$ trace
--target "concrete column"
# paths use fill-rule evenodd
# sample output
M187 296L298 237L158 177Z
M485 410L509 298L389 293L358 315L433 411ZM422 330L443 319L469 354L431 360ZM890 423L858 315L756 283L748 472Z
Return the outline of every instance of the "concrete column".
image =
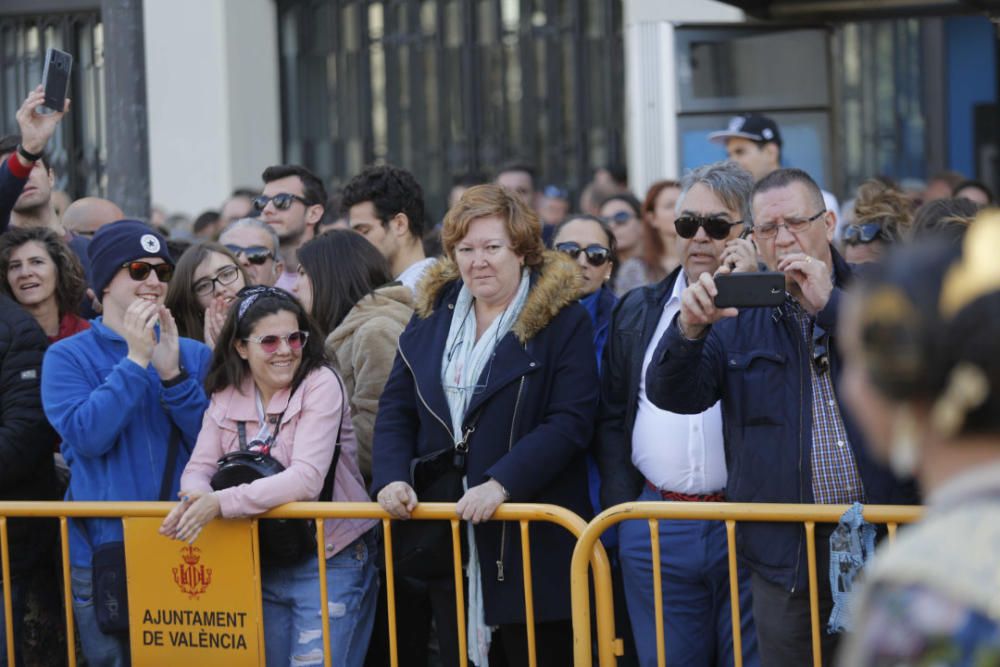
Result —
M104 50L105 66L107 141L106 172L109 198L118 203L127 216L148 218L150 205L150 175L146 109L147 105L144 59L143 10L142 0L101 0L101 13L106 45Z
M624 18L626 70L627 129L629 180L633 190L640 198L652 182L664 178L678 178L679 174L679 154L677 124L677 79L674 48L674 25L678 23L742 23L746 18L741 10L714 0L688 0L684 2L664 2L660 0L624 0Z
M144 14L149 130L149 152L152 202L172 212L196 215L206 209L217 208L236 186L260 186L260 172L267 166L281 162L277 19L273 0L146 0Z

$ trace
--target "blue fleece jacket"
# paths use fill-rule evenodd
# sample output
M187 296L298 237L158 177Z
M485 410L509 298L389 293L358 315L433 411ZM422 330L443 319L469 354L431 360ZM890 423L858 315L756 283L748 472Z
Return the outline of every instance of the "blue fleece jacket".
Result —
M180 475L193 449L208 401L202 386L212 356L205 344L181 337L179 357L189 377L175 386L164 388L153 366L144 369L127 358L127 342L97 319L91 321L91 329L55 343L45 354L42 370L42 399L47 418L63 440L61 448L72 474L66 500L89 501L158 501L171 432L171 421L183 434L169 496L173 500L178 489ZM90 567L92 547L122 538L121 520L89 519L71 522L70 533L71 562L76 567Z

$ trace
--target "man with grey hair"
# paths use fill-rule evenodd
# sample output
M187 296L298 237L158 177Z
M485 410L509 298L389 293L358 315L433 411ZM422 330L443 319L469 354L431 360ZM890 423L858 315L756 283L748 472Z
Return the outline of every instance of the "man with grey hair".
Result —
M694 169L683 178L675 219L682 265L661 282L633 290L624 296L613 313L605 354L596 453L601 480L601 500L604 507L631 501L721 501L728 478L720 405L707 406L700 414L682 415L659 409L647 397L644 377L659 339L680 310L681 293L704 274L756 271L757 259L753 245L739 235L749 223L749 199L753 184L750 174L733 162L721 162ZM659 527L661 543L670 545L661 562L666 663L684 665L732 665L735 649L732 643L727 537L724 523L707 521L661 521ZM626 521L619 526L619 554L627 604L641 666L657 664L654 590L650 586L652 567L649 530L646 522ZM743 665L758 665L756 637L750 609L749 578L742 570L739 577Z
M237 256L238 260L249 276L253 285L273 286L282 273L284 265L278 254L279 238L271 226L255 218L244 218L234 221L220 233L219 241Z

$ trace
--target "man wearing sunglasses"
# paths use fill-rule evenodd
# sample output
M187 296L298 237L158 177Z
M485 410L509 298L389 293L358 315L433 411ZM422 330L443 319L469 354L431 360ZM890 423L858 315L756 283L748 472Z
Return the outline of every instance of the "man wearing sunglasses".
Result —
M249 276L252 285L273 286L282 274L284 266L277 253L280 246L279 240L274 228L254 218L242 218L230 224L219 237L219 242L229 249L236 257Z
M604 507L631 501L691 501L722 500L728 477L720 406L711 405L694 414L673 414L654 405L647 395L643 372L650 366L658 340L681 308L681 295L687 285L720 269L727 258L732 264L722 270L755 271L757 258L749 241L738 238L749 215L750 175L732 162L704 166L689 173L683 181L676 209L682 265L659 283L635 289L624 297L614 312L605 354L596 454L601 478L601 499ZM666 663L685 665L733 665L726 526L718 522L664 521L658 524L662 543L670 545L661 562ZM656 627L649 529L645 522L627 522L619 525L619 553L627 603L640 665L656 665ZM742 652L744 666L759 665L750 607L748 574L742 571L740 581Z
M261 195L253 200L253 212L274 230L280 242L280 256L284 262L284 269L273 285L290 291L297 278L298 262L296 253L299 247L313 237L315 226L323 216L327 196L322 181L307 168L296 165L269 166L262 174L264 185Z
M854 503L895 504L914 500L909 488L898 483L887 469L869 458L860 432L844 414L840 400L840 363L834 338L843 287L851 278L852 270L831 245L835 223L814 180L801 170L781 169L758 181L752 193L753 235L759 254L770 270L785 273L787 296L782 306L717 310L712 299L718 293L712 275L704 274L682 293L679 316L670 324L656 348L645 378L648 397L657 406L682 413L696 413L720 402L730 474L726 486L726 500L744 502L850 504ZM741 558L750 567L753 611L763 665L799 665L812 663L810 600L806 538L803 525L754 523L740 524ZM821 623L825 625L833 607L829 574L831 524L816 526L816 560ZM823 664L831 663L838 636L822 633Z
M138 220L121 220L100 228L90 244L91 284L101 300L104 315L91 321L91 328L56 343L47 350L42 368L42 401L46 416L62 439L61 449L71 473L67 499L82 501L150 501L175 499L181 472L195 443L208 402L202 386L212 356L204 344L179 336L173 316L163 303L174 265L163 236ZM102 633L98 627L92 587L92 554L100 547L122 541L122 525L118 519L71 520L70 553L74 612L84 654L90 664L128 664L128 638Z

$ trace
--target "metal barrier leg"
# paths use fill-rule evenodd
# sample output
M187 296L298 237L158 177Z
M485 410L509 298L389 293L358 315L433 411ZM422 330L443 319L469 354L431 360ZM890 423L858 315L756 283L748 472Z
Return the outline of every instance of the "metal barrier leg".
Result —
M894 543L896 538L897 532L897 523L887 523L888 535L888 539L890 544Z
M736 522L732 520L726 521L729 572L730 584L731 621L732 625L733 651L735 667L742 667L743 663L742 652L741 618L739 582L736 549L736 538L735 534Z
M383 518L382 522L384 534L384 555L386 570L386 584L387 606L388 627L390 658L390 667L398 667L398 645L396 615L396 607L393 552L391 526L391 521Z
M0 517L0 554L2 554L3 600L5 615L7 665L15 665L15 640L13 631L12 586L10 570L8 527L6 517Z
M531 570L529 536L529 521L521 520L520 525L522 552L523 576L525 600L527 644L528 650L529 667L537 667L537 656L533 602L533 585L531 575Z
M651 543L651 559L653 578L655 623L658 667L665 667L664 618L663 611L663 601L660 542L659 538L658 523L656 519L648 519Z
M64 605L66 620L67 664L71 667L76 667L75 628L73 614L71 586L71 570L69 549L68 520L66 516L60 516L60 535L64 593Z
M317 518L315 524L317 543L318 565L321 601L320 608L320 613L322 625L324 653L324 664L328 667L332 667L332 659L330 639L329 608L329 599L325 550L325 537L324 522L323 518Z
M807 521L805 523L808 567L811 628L811 632L813 652L813 667L822 667L821 645L819 619L819 596L817 580L816 546L815 541L815 522Z
M463 578L460 536L460 523L458 519L451 519L453 550L454 573L456 597L456 606L459 658L460 667L467 667L468 659L466 636L466 620L464 596L464 582Z

